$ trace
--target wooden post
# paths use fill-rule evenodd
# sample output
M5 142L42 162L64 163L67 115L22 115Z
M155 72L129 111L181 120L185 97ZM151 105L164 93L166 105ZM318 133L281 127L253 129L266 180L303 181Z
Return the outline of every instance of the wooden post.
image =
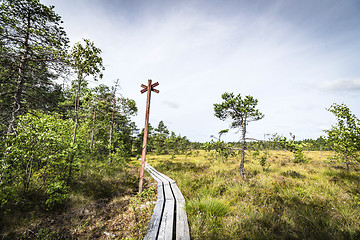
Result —
M142 156L140 174L139 189L139 193L143 192L142 191L143 183L143 179L145 164L146 150L147 142L148 130L149 118L150 108L151 92L153 91L159 94L159 90L153 88L159 85L159 83L157 82L153 84L151 79L148 80L148 84L147 86L143 84L140 86L144 88L140 92L144 94L147 90L147 102L146 107L145 124L143 140Z

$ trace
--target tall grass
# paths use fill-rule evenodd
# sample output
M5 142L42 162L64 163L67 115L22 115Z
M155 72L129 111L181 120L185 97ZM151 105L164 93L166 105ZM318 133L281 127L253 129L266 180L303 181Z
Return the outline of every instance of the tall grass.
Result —
M168 156L148 156L149 161L154 167L175 179L187 202L187 211L192 239L360 239L360 175L356 172L347 172L339 165L331 165L326 159L334 153L328 152L305 152L305 157L310 161L306 163L294 163L292 154L284 151L270 151L266 163L266 168L259 160L260 156L253 155L248 152L245 164L247 179L242 181L238 171L239 162L238 157L229 158L226 162L215 158L215 154L203 152L190 156L177 156L175 160Z

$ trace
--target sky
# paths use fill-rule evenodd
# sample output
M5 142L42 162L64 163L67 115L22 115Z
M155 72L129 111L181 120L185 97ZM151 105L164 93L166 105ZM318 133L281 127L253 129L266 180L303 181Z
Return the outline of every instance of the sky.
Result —
M140 129L144 127L145 117L146 94L140 94L141 84L147 84L148 78L158 83L159 94L152 92L150 116L150 124L155 127L161 119L169 129L193 141L207 142L211 135L217 135L220 130L229 128L231 120L223 121L215 117L213 104L222 102L221 95L227 91L244 96L251 95L258 100L258 108L265 116L262 120L249 123L247 136L261 140L276 133L290 138L290 132L294 134L297 140L313 138L325 135L324 131L336 123L336 118L327 109L334 103L346 105L360 118L360 1L354 0L194 0L161 1L155 0L41 0L42 4L55 6L55 12L62 17L63 25L72 45L84 38L90 39L101 50L105 68L103 80L91 84L105 84L111 86L119 79L121 95L135 100L138 108L138 115L132 118ZM241 137L237 129L233 129L221 139L228 141L238 141Z

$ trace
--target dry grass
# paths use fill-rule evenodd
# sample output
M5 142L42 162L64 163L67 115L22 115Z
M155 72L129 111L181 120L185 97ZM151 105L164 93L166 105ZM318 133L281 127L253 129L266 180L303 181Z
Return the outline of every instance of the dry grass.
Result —
M131 164L127 167L110 166L106 171L101 165L101 170L95 169L80 178L77 184L73 188L70 199L65 208L55 212L42 212L37 210L24 212L13 210L11 215L6 216L2 224L1 239L142 239L145 234L147 227L151 217L156 197L156 192L153 181L149 175L145 175L144 193L140 195L137 194L138 180L138 166L135 164Z
M265 166L261 166L259 157L255 157L251 152L247 152L245 165L247 180L241 180L238 171L239 162L238 157L231 158L224 162L215 158L214 153L202 152L188 156L176 156L175 160L168 156L149 156L148 160L154 167L175 179L187 201L187 210L192 239L360 239L360 175L356 172L346 172L340 164L332 165L326 160L333 152L304 152L309 163L296 163L292 162L293 155L289 152L281 151L269 151ZM224 214L212 214L219 212ZM220 207L219 211L215 208Z

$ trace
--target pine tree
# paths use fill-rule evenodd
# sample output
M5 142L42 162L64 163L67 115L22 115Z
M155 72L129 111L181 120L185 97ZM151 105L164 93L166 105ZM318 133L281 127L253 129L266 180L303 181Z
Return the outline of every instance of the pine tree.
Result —
M18 115L24 111L23 106L34 101L35 96L39 96L38 91L42 93L51 91L51 80L56 72L60 72L65 67L66 57L66 52L68 45L68 39L64 30L60 25L62 23L60 16L55 13L53 6L48 7L40 3L40 0L3 0L0 6L0 31L1 35L0 44L0 61L3 65L0 74L3 101L1 103L1 113L2 121L7 120L7 136L15 130L15 121ZM9 114L6 117L6 109Z

